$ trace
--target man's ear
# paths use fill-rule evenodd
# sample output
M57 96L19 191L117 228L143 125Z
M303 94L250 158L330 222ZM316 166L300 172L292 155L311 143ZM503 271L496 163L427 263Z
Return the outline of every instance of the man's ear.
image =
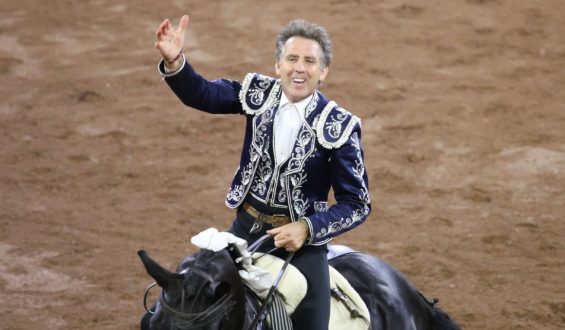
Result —
M275 72L277 76L280 76L280 66L277 60L275 63Z
M325 66L325 67L321 69L321 74L319 78L319 83L321 84L325 79L326 78L329 71L329 66Z

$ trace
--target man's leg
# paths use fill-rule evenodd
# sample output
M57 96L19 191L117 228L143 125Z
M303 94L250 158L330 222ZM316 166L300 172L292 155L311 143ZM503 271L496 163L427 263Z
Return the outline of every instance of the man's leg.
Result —
M308 286L308 292L291 317L294 330L327 330L329 325L330 305L330 295L329 272L327 258L327 245L321 246L305 246L296 252L291 263L301 271L306 278ZM266 230L271 229L272 226L265 224L261 230L255 234L249 234L249 231L253 225L255 219L244 211L238 210L237 215L229 230L233 234L246 240L251 244L265 234ZM274 248L274 244L273 240L267 240L258 251L262 252L266 252ZM285 260L288 254L284 249L278 249L273 254Z
M291 263L301 271L306 277L308 284L308 292L291 317L294 330L304 329L313 330L327 330L329 325L330 307L330 293L329 274L327 258L327 247L325 246L307 246L300 249L295 255Z

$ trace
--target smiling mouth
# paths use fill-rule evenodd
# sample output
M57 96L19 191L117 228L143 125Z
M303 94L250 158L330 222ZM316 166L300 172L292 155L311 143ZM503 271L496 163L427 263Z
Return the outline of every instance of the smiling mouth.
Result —
M305 82L305 79L293 78L295 79L292 79L293 82L299 84L301 84Z

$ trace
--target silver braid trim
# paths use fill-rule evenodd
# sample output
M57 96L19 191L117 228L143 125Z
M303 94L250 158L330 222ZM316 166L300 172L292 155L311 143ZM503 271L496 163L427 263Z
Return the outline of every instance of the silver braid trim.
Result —
M342 115L345 117L351 117L346 127L333 134L337 133L339 137L334 141L328 141L325 137L324 130L329 130L328 123L331 127L332 122L328 122L328 117L332 112L333 109L338 107L334 101L330 101L324 108L321 113L319 118L316 124L316 132L319 143L324 147L329 149L333 149L341 147L345 143L346 143L350 135L356 124L361 125L361 120L356 116L348 112L344 109L340 108L338 110L340 115Z
M240 102L245 113L251 115L259 115L272 107L277 100L277 98L280 88L280 80L275 80L272 78L255 73L248 73L244 79L239 95ZM262 104L259 109L253 110L247 102L247 97L251 92L254 95L249 95L250 99L256 99L253 103L257 105ZM274 84L266 99L264 93L272 84ZM252 82L255 82L252 87Z

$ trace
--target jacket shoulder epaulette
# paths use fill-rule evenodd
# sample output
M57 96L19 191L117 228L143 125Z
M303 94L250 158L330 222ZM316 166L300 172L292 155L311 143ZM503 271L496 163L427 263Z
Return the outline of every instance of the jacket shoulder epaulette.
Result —
M242 84L242 88L239 94L239 98L244 112L250 115L257 115L262 113L274 105L274 102L277 102L280 89L280 80L257 73L248 73L245 78Z
M361 125L361 120L356 116L352 114L348 111L340 107L335 102L331 101L324 107L316 124L316 132L319 143L324 147L329 149L338 148L342 146L346 142L357 124Z

